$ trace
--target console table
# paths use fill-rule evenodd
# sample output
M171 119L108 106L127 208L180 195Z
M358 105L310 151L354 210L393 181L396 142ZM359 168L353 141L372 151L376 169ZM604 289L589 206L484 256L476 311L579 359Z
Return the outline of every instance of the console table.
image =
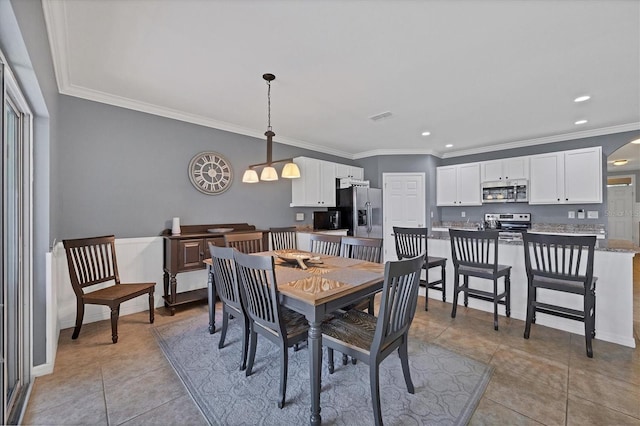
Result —
M166 229L162 231L164 258L164 306L170 310L171 315L175 315L175 307L184 304L209 299L207 287L182 292L178 292L176 275L179 273L205 269L204 259L210 259L209 243L219 246L224 246L224 233L209 232L210 229L232 228L233 231L225 232L229 234L235 233L262 232L263 236L263 247L268 248L268 237L269 231L256 230L255 226L244 223L228 224L186 225L181 226L181 235L171 235L171 229Z

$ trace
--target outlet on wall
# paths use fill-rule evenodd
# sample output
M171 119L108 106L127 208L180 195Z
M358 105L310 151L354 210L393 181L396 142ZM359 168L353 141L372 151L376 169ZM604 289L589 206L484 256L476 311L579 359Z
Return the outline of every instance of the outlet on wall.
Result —
M599 212L597 211L587 211L587 218L592 219L598 219L599 217Z
M568 218L571 219L575 219L575 211L568 211Z
M304 213L300 212L299 212L297 213L296 214L296 221L303 221L304 219Z
M578 220L579 219L585 219L585 211L583 209L579 209L577 213Z
M466 217L466 212L464 211L461 212L461 217Z

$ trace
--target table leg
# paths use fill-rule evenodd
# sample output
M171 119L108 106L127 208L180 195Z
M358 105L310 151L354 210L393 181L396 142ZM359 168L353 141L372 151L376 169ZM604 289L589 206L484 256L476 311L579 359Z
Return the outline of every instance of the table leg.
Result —
M165 308L169 306L167 302L169 294L169 273L165 271L163 275L164 298L164 304Z
M313 322L309 321L310 327L308 331L309 357L310 363L311 408L310 425L321 425L321 417L320 413L321 409L320 404L321 377L322 357L322 341L321 322Z
M170 314L172 317L175 313L175 307L177 287L177 283L176 276L175 274L171 274L170 277Z
M214 335L215 331L215 301L216 293L215 288L212 267L208 266L208 297L209 319L209 333Z

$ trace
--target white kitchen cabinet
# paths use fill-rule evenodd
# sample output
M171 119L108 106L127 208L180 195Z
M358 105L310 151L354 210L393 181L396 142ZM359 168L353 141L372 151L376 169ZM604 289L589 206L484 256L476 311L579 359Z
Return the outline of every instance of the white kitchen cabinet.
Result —
M292 201L291 206L322 207L335 207L336 201L336 170L335 163L306 157L295 157L294 161L300 169L301 177L292 180Z
M497 160L486 161L481 163L481 182L497 181L511 179L529 179L529 159L528 155L523 157L516 157Z
M356 180L364 180L364 169L360 167L336 163L336 178L342 178L349 177Z
M530 156L530 171L529 204L569 204L602 203L602 147L592 147L581 149L549 153Z
M481 205L481 194L480 163L467 163L458 165L437 167L437 193L437 206L462 206Z

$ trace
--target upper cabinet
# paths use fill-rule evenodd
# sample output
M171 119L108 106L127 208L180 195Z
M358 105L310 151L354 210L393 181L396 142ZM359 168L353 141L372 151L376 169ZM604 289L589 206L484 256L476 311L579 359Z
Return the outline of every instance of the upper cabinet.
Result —
M484 182L505 180L512 179L529 179L529 157L515 157L513 158L509 158L497 160L487 161L481 163L481 181Z
M295 157L294 161L300 169L301 177L292 180L292 201L291 206L320 207L335 207L336 203L336 164L332 162L305 157Z
M575 150L534 155L530 157L530 183L529 204L569 204L602 203L602 147L592 147Z
M344 178L348 177L357 180L364 180L364 169L360 167L341 164L336 163L336 178Z
M436 194L438 206L458 206L481 205L481 194L480 163L469 163L456 165L439 167L437 169L437 192Z

